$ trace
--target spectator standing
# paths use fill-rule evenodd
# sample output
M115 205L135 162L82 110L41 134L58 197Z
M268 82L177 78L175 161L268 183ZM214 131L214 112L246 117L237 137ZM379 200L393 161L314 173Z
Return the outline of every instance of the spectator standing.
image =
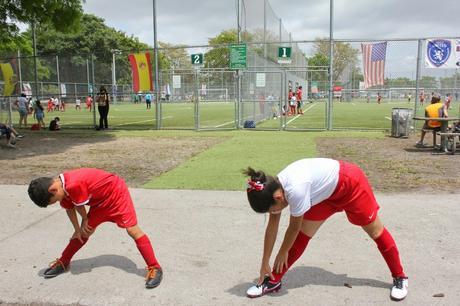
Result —
M44 109L42 105L41 104L40 100L37 100L34 109L34 116L37 121L38 124L41 128L45 128L44 117Z
M106 89L104 86L101 86L98 94L96 98L96 100L98 104L98 110L100 118L99 121L99 130L108 129L108 116L110 99Z
M17 105L20 118L19 121L19 128L23 127L22 126L23 123L26 128L27 126L28 106L28 101L25 94L23 92L16 102L16 106Z
M147 92L146 96L145 94L146 108L147 109L151 109L151 106L152 96L150 92Z

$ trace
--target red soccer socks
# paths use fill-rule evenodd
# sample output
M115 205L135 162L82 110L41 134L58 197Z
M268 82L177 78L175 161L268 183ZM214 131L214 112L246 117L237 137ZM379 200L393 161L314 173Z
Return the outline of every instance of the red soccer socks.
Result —
M143 236L135 240L136 245L144 259L148 267L156 267L160 268L160 266L156 258L150 241L147 235L143 235Z
M404 278L405 276L401 263L398 250L395 242L393 238L385 227L383 231L379 237L374 240L376 243L378 248L385 260L392 274L392 277L400 277Z
M280 273L279 274L273 271L274 280L270 280L270 282L275 283L280 282L283 276L292 265L303 253L309 242L311 238L303 233L301 230L297 236L297 237L288 253L288 267L285 269Z
M88 241L88 238L82 238L83 242L76 238L70 240L67 246L64 250L61 256L60 261L67 267L75 253Z

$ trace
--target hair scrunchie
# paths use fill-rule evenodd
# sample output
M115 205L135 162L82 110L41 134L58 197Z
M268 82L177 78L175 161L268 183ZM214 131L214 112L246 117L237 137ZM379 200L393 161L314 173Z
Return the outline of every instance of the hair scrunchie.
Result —
M247 188L247 192L256 191L260 191L264 190L264 184L259 181L255 181L249 180L248 183Z

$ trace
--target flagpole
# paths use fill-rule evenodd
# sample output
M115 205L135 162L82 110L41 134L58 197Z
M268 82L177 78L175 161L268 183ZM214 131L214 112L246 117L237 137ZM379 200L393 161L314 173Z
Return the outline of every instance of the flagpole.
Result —
M158 56L158 52L157 31L156 8L156 0L152 0L153 2L153 19L154 41L154 63L155 65L154 82L155 101L156 101L155 107L156 111L155 110L156 128L157 130L161 128L161 111L159 95L160 95L159 87L159 83L158 79L159 75L159 70L158 63L159 65Z
M333 97L333 52L334 48L333 33L333 0L330 0L330 24L329 29L330 27L329 46L329 93L327 109L327 130L332 130L332 119Z

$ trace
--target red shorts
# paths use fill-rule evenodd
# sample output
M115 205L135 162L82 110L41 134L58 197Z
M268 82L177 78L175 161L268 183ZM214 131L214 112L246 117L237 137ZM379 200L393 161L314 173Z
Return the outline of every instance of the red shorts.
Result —
M126 228L134 226L137 224L137 218L133 203L128 189L124 181L120 177L119 180L115 185L117 186L114 189L110 198L110 205L99 205L90 207L88 214L88 223L91 227L96 228L100 224L104 222L114 222L121 228Z
M379 206L372 191L372 189L363 171L357 166L351 163L340 161L339 179L336 188L331 196L327 199L311 207L304 215L304 219L308 220L317 221L325 220L336 212L345 211L348 219L352 224L363 226L367 225L373 222L377 216Z

